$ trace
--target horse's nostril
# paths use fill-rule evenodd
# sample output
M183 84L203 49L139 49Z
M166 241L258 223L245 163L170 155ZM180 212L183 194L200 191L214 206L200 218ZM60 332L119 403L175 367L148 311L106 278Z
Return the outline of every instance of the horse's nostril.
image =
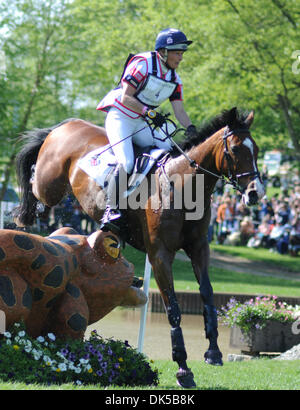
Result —
M252 205L257 203L258 201L258 195L256 191L254 190L250 190L252 191L248 192L248 196L250 204L252 204Z

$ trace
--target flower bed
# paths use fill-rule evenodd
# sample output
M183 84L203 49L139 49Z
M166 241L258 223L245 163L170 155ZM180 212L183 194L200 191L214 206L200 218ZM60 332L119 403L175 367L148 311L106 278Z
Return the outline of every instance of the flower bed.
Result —
M40 336L35 339L28 336L23 325L17 323L0 338L0 378L4 381L18 381L28 383L52 384L73 383L77 385L98 384L102 386L115 385L121 386L154 385L158 385L158 371L152 369L145 356L134 349L127 342L117 341L110 339L106 340L93 331L89 340L84 341L78 340L58 340L51 332L46 336Z
M277 296L269 296L267 297L257 297L248 301L241 303L232 298L226 306L222 308L219 314L219 320L224 324L232 328L230 338L230 346L253 352L283 352L300 342L300 333L293 330L296 321L299 321L300 315L300 306L289 306L283 302L277 302Z
M230 327L237 326L246 333L247 333L254 328L261 329L271 320L277 321L283 323L292 323L300 317L300 306L289 306L284 302L277 302L277 296L268 296L266 297L256 297L255 299L251 299L243 303L238 302L235 298L230 299L226 306L221 308L219 312L219 318L222 323Z

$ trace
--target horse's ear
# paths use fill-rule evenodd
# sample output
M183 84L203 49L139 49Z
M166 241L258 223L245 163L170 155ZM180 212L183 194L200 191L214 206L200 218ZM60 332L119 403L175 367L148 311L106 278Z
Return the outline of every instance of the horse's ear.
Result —
M245 125L246 124L249 129L254 119L254 110L252 110L247 117L245 121Z
M237 119L238 116L237 107L234 107L230 109L228 113L228 124L227 124L231 130L232 129L236 127L235 126Z

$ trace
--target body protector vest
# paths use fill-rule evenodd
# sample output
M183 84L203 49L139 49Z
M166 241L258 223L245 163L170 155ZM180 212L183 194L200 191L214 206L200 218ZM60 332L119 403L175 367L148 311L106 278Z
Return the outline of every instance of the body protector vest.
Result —
M173 93L178 85L176 81L176 73L173 69L168 71L166 75L168 79L159 78L158 71L157 57L156 52L148 52L135 55L129 55L129 56L125 64L124 70L118 87L108 93L98 105L97 110L108 111L113 106L118 107L122 91L120 84L123 79L127 80L126 69L128 65L132 63L135 58L143 58L147 63L148 68L146 78L140 83L137 82L134 84L130 81L137 90L134 96L143 104L151 108L156 108L163 102L169 98Z
M178 85L175 81L176 77L175 70L171 69L171 77L169 81L166 80L158 76L157 58L155 52L138 55L146 58L148 65L148 73L146 78L142 85L138 87L137 91L134 96L142 103L152 108L156 108L157 107L171 96L175 90Z

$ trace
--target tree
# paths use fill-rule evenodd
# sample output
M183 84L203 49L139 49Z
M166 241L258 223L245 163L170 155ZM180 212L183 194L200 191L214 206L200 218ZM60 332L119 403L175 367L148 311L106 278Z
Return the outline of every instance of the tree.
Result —
M6 79L2 79L1 96L1 113L3 120L0 126L0 136L2 156L4 164L2 189L0 193L0 201L6 191L18 149L16 142L16 137L28 128L41 122L47 118L56 116L56 108L62 105L58 96L54 91L56 86L60 83L60 88L64 87L61 77L69 62L63 59L66 39L64 22L68 9L68 2L55 0L44 1L38 0L29 1L25 0L16 1L12 0L2 3L0 11L2 28L6 29L2 35L3 51L6 57Z
M184 85L185 107L196 126L225 109L235 106L256 111L253 134L262 151L272 148L287 149L288 141L292 141L295 153L300 154L300 75L296 59L299 46L298 22L300 13L299 0L177 0L145 0L141 3L130 0L3 0L0 5L0 52L5 53L6 73L0 77L0 144L4 166L4 189L10 178L13 160L18 150L15 140L19 134L32 127L47 127L74 115L103 125L104 115L95 110L97 103L119 80L127 55L153 49L157 33L167 27L181 28L193 42L178 70ZM167 102L161 107L165 113L171 110Z

